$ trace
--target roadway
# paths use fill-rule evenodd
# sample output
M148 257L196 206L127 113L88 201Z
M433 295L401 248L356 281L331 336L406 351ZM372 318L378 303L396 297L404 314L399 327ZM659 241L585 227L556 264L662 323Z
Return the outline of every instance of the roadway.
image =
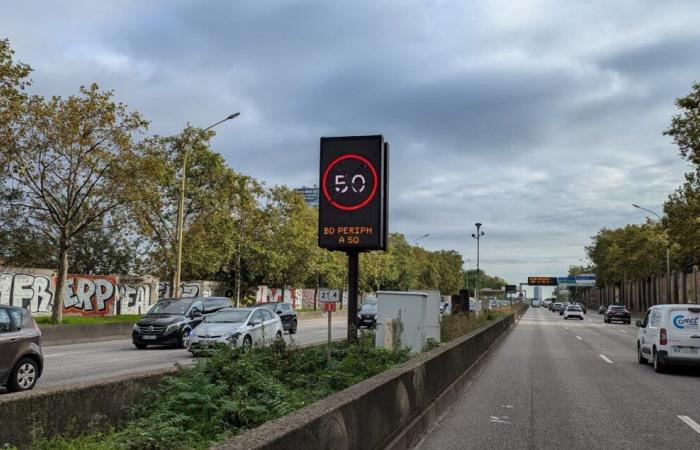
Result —
M584 321L565 320L543 308L531 308L515 327L503 340L446 411L417 445L417 449L640 449L645 448L700 449L700 371L693 369L675 369L671 374L656 374L650 365L638 365L636 353L637 328L633 325L605 324L595 311L589 311Z
M44 373L37 383L35 390L50 387L71 385L116 376L127 376L132 373L169 368L177 364L182 365L192 364L196 360L187 350L161 346L150 347L143 350L137 350L132 344L130 339L113 341L44 347ZM285 334L285 341L303 345L327 341L327 319L300 320L296 335ZM341 338L347 335L347 325L344 317L332 322L332 338Z

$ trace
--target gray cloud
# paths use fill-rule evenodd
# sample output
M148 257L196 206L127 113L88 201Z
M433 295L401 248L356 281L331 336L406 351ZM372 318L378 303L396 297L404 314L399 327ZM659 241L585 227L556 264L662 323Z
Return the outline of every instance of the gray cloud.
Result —
M685 166L663 132L674 112L673 99L686 93L699 72L700 14L696 2L614 1L604 3L568 1L494 2L427 1L359 2L343 5L336 2L279 0L274 2L182 1L69 2L60 4L26 1L7 2L0 24L21 59L34 65L35 92L66 95L93 81L116 91L118 98L148 116L154 134L176 133L186 122L204 126L238 109L242 117L219 127L213 145L233 167L273 184L314 184L317 179L318 138L323 135L382 133L392 142L391 227L411 237L432 233L420 243L429 248L454 248L474 260L473 222L483 221L487 234L483 242L482 267L517 283L529 274L558 275L584 255L583 248L598 228L645 220L630 204L636 202L658 210L666 196L681 182Z

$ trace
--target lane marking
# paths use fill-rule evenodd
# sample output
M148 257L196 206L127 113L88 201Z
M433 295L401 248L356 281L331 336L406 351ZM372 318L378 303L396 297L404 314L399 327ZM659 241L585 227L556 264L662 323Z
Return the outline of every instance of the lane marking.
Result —
M620 331L622 333L628 333L624 330L620 329L617 331Z
M512 423L506 419L510 418L507 416L490 416L490 422L499 423L510 424Z
M580 341L582 341L582 338L580 336L576 336L576 338Z
M681 415L677 415L678 418L689 426L699 434L700 434L700 424L696 423L694 420L687 416Z
M57 353L59 354L43 355L44 357L45 358L53 357L58 356L62 356L71 354L69 353Z
M567 326L563 327L567 330L569 330L569 328Z
M606 362L610 364L613 364L613 361L612 361L604 355L600 354L599 353L599 357L600 357Z

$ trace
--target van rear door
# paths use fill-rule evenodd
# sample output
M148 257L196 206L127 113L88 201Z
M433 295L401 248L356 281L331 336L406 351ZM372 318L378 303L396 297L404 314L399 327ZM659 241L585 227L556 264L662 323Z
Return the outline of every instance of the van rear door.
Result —
M690 305L678 305L669 308L667 319L667 324L669 347L669 355L676 357L700 358L700 306Z

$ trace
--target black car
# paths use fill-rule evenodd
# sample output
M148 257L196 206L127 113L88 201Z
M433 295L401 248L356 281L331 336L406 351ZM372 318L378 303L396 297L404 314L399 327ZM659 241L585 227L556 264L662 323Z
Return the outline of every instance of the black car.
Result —
M573 305L579 306L582 310L584 314L587 314L587 310L585 305L583 303L577 302Z
M298 321L296 312L294 311L289 303L277 302L272 302L266 303L262 302L255 305L258 306L270 309L272 312L277 314L281 319L284 331L288 331L291 334L296 334Z
M625 306L621 305L610 305L604 313L604 320L606 323L610 323L613 321L622 321L623 323L630 324L631 322L631 314L629 310Z
M363 305L357 316L357 327L360 328L363 326L370 328L376 328L377 307L377 303L371 302Z
M134 325L132 333L132 343L139 349L144 349L149 345L158 345L171 344L180 347L184 347L185 339L191 330L197 326L203 320L203 316L227 307L232 307L231 301L224 297L200 297L196 298L181 298L163 299L154 304L145 316Z

